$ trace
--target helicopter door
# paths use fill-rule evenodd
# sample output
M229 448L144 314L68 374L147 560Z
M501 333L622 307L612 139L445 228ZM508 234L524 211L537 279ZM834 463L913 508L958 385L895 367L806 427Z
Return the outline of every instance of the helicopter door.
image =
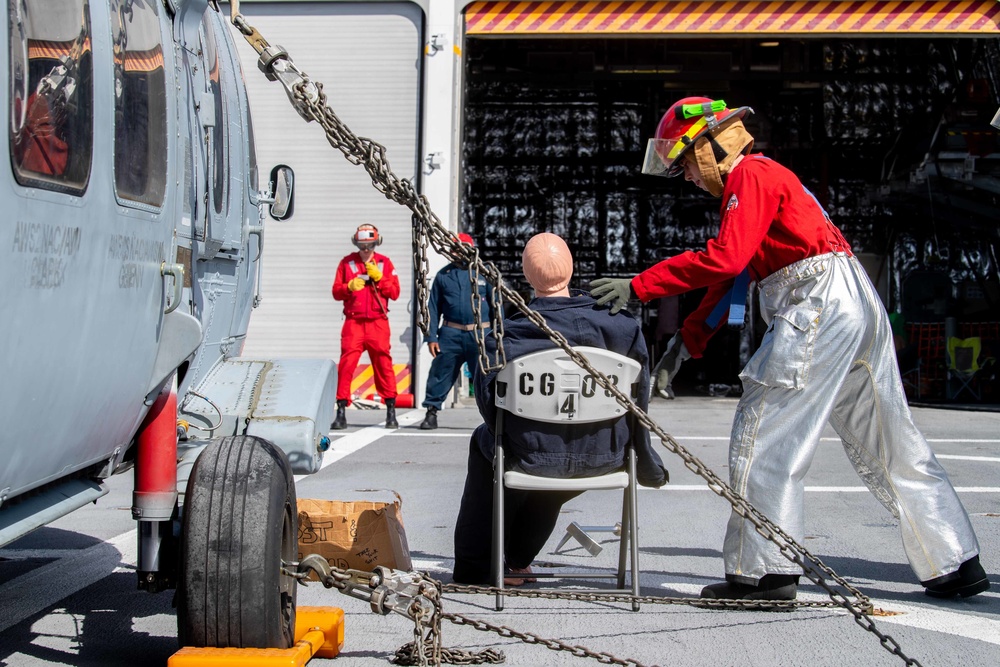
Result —
M202 324L204 341L189 369L190 381L196 383L218 360L239 354L242 348L242 335L234 334L241 284L249 280L244 264L247 260L244 245L243 205L245 181L241 165L245 163L242 146L245 140L240 107L234 92L238 70L225 44L223 20L219 12L209 9L204 13L199 32L200 50L185 53L198 66L192 73L192 92L195 104L191 164L196 190L191 202L190 253L185 255L189 271L191 312ZM233 150L239 154L234 161Z

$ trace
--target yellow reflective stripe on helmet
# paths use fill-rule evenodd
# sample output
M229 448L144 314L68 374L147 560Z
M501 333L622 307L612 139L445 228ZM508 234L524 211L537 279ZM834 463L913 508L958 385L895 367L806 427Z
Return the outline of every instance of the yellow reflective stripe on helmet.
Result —
M692 139L704 129L708 124L708 118L703 116L697 121L680 137L674 140L675 142L668 153L667 158L672 160L690 143ZM684 141L685 137L689 141Z

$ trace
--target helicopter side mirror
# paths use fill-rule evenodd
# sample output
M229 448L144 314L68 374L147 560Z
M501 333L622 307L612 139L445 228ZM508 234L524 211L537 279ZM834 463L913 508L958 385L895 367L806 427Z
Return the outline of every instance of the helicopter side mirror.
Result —
M278 164L271 171L268 187L269 197L263 200L270 203L270 216L276 220L286 220L292 216L294 205L294 171L288 165Z

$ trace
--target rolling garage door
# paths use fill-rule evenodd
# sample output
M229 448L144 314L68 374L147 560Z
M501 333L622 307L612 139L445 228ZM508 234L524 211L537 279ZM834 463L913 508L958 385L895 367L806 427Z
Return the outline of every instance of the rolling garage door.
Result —
M342 305L332 299L330 290L338 260L354 249L349 238L360 223L373 223L386 239L377 251L391 257L401 280L401 298L389 305L394 364L409 364L411 347L410 306L412 283L411 225L409 211L378 194L363 168L351 164L327 143L321 126L303 121L293 110L281 86L268 80L258 71L256 54L239 34L236 38L248 86L262 184L275 163L292 165L296 175L294 216L286 222L266 221L260 304L251 317L244 356L309 357L339 359ZM243 2L241 11L271 44L284 46L298 68L323 85L330 107L357 136L369 137L387 147L389 163L397 175L417 183L422 34L422 12L413 3L267 3ZM398 369L400 378L408 377L404 369Z

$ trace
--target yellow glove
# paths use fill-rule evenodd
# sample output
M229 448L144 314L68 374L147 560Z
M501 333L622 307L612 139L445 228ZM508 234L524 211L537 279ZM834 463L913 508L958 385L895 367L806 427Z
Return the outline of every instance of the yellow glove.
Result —
M365 265L368 276L372 278L376 282L380 281L383 275L382 271L378 267L374 262L369 262Z
M350 291L355 292L364 289L366 282L363 277L358 276L349 281L347 285Z

